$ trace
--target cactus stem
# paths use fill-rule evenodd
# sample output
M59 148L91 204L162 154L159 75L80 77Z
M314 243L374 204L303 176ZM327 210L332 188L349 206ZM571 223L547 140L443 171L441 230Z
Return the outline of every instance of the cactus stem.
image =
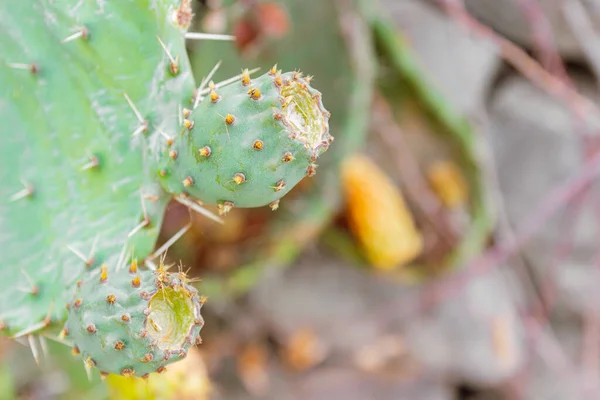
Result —
M89 157L89 161L81 167L81 170L84 171L86 170L95 168L99 166L99 161L98 157L94 155L90 155Z
M276 211L279 207L280 203L280 201L279 199L270 203L269 206L272 211Z
M33 186L33 185L27 183L22 180L21 179L22 185L23 183L24 188L18 192L12 195L9 199L12 202L28 197L32 196L35 190Z
M235 40L235 35L216 34L196 32L186 32L184 36L185 39L196 40L206 40L227 41L231 41Z
M231 201L224 201L221 203L217 204L219 215L223 216L225 215L232 210L235 205L235 203Z
M262 150L264 146L264 143L260 140L255 140L253 144L253 149L256 150Z
M224 222L223 220L208 210L202 207L197 203L183 196L178 196L174 199L182 204L187 206L190 209L200 214L209 218L218 223L223 224Z
M75 40L79 38L86 39L89 37L89 33L86 27L81 27L78 31L67 37L60 42L62 43L66 43Z
M198 87L194 102L193 108L195 109L203 98L201 94L203 90L204 90L206 86L211 80L214 75L220 66L222 62L223 61L219 61L212 69L209 73L202 81L199 87Z
M21 63L7 63L7 66L14 69L19 69L28 70L34 75L38 73L39 71L39 67L34 63L29 64Z
M158 35L156 37L160 44L170 61L170 71L173 75L177 75L179 71L178 58L176 57L174 58L164 43L160 38Z
M40 364L39 359L39 350L37 344L33 335L29 334L27 337L29 344L30 349L32 353L34 359L38 367L39 367Z
M191 228L192 224L191 225L191 221L182 228L170 238L152 254L147 258L153 259L159 256L165 252L178 240Z

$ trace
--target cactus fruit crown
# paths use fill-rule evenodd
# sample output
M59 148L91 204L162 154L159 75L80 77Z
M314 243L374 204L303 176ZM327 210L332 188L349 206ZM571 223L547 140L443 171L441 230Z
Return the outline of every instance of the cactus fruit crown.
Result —
M166 271L162 264L157 270L153 263L186 229L153 253L167 204L172 198L217 221L222 221L197 202L218 206L221 215L236 207L279 206L279 200L304 177L316 174L316 160L333 142L328 129L329 114L322 105L321 96L299 72L283 73L276 68L254 79L246 69L238 76L215 85L211 80L214 69L196 90L185 44L192 16L191 0L123 0L111 2L83 2L75 0L27 0L16 2L0 2L0 117L3 142L0 148L0 242L3 249L3 266L0 271L0 333L29 341L34 357L38 358L38 336L69 342L89 367L98 367L102 372L141 376L164 369L168 363L184 357L188 348L199 341L201 299L185 274ZM140 268L132 274L130 265L140 259ZM54 334L65 326L60 337Z

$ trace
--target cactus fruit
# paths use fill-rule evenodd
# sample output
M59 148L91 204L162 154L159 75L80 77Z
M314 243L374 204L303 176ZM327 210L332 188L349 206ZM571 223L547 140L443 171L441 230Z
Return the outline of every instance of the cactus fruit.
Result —
M220 89L211 89L208 100L200 104L188 118L194 127L187 139L176 142L163 154L163 169L167 174L161 178L164 186L172 193L186 193L208 204L218 204L223 213L229 206L257 207L269 204L274 207L280 198L306 176L312 176L316 170L315 161L320 154L326 151L333 139L329 134L328 122L329 114L324 108L321 99L321 93L310 87L310 78L303 78L300 72L281 73L275 66L270 72L256 79L251 79L246 69L240 82Z
M69 315L68 331L82 354L105 372L142 374L159 369L166 350L187 349L188 344L179 342L183 331L194 340L200 328L190 328L188 319L174 319L173 345L152 344L158 333L139 339L139 329L147 323L140 319L126 326L111 316L126 309L132 315L167 304L180 304L178 294L194 292L179 274L157 276L161 288L148 299L140 298L137 288L127 287L123 264L130 259L139 259L141 264L150 265L160 252L153 253L167 203L173 198L221 222L194 200L224 199L223 210L235 203L240 207L266 204L258 189L239 190L231 200L218 193L219 187L202 180L213 173L213 180L232 167L231 159L239 159L247 169L229 179L244 182L250 188L268 180L267 175L282 171L281 180L287 179L284 190L268 193L277 200L304 176L311 158L327 147L302 138L304 132L318 133L318 139L328 140L327 117L319 99L303 108L303 101L318 93L306 85L306 92L294 92L304 80L269 89L266 78L257 78L259 92L250 93L251 106L241 106L232 95L250 77L244 74L230 81L231 88L216 85L224 100L214 105L210 95L200 103L201 88L194 97L195 84L186 51L185 38L195 36L187 32L192 17L191 0L124 0L105 2L69 0L28 0L16 2L0 2L0 118L0 163L0 245L3 249L0 298L0 335L28 338L36 358L35 334L53 336ZM265 144L261 158L242 157L242 149L228 144L216 135L214 111L229 104L229 113L237 118L228 129L235 139L256 135ZM201 143L204 137L215 151L209 162L202 163L202 154L195 149L200 161L185 154L191 143ZM278 100L278 93L297 102L278 105L285 118L268 123L258 122ZM270 157L291 151L297 159L282 168L268 172ZM180 182L188 190L184 191L165 184L175 173L190 171ZM115 288L116 304L107 304L105 290ZM190 314L189 304L173 308L179 317ZM164 154L176 159L178 150L182 156L163 170ZM150 271L140 272L141 285L151 285ZM120 341L126 346L122 352L109 347L111 340ZM93 337L81 327L93 322L97 333ZM100 283L96 281L105 271L115 282ZM299 129L295 140L288 137L289 125ZM318 122L308 122L297 117L306 112ZM78 280L83 281L76 298L70 298ZM317 124L323 131L304 130L303 123L312 128ZM153 361L141 362L145 354L152 354ZM300 150L303 139L309 148ZM198 299L192 299L196 313ZM250 123L252 113L257 125ZM207 194L202 193L205 182Z
M96 367L104 374L147 377L150 372L163 372L167 364L184 358L189 348L200 341L199 333L204 323L200 313L203 302L196 289L189 285L189 280L184 272L170 273L161 265L156 272L139 269L135 260L128 269L123 267L118 271L111 271L105 266L86 276L86 280L78 284L74 298L69 307L70 314L63 333L74 343L73 352L80 354L88 365Z

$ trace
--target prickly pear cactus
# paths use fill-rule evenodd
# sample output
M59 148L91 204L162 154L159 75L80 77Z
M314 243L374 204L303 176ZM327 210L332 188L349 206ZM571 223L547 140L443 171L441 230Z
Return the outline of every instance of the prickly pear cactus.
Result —
M101 3L68 1L29 0L0 4L0 25L4 34L0 42L0 114L3 142L0 146L0 226L4 260L12 266L1 269L0 314L3 332L20 337L66 318L65 305L72 293L69 289L84 271L96 268L103 262L115 265L131 253L142 258L149 254L154 246L168 197L161 190L151 166L150 148L161 138L159 131L174 132L178 125L177 111L180 105L188 102L194 86L186 59L182 29L173 18L178 2L173 0L142 0ZM171 74L169 60L158 39L179 57L179 74Z
M221 221L194 201L231 200L241 207L270 204L299 182L314 158L328 145L327 114L314 90L301 78L289 80L285 73L286 84L268 89L267 78L262 79L250 107L227 98L250 78L244 74L228 82L238 84L236 90L217 83L224 102L213 104L212 93L200 103L184 43L192 19L191 0L122 0L110 2L67 0L26 0L17 2L0 2L0 127L0 235L4 266L0 270L0 333L17 338L27 337L35 357L37 352L35 335L51 336L62 327L69 313L67 331L84 358L105 372L128 374L131 369L140 375L159 369L168 352L174 359L198 337L199 300L193 296L187 301L180 294L194 294L184 275L140 270L140 289L128 284L125 265L136 259L152 268L161 251L153 252L167 202L174 197L194 210ZM242 163L249 190L234 191L232 198L224 195L230 186L217 186L206 179L219 179L232 167L234 159ZM217 136L215 111L228 104L228 113L238 118L226 130L241 143L234 145ZM265 145L262 157L242 157L242 143L249 136L260 137ZM254 188L278 176L286 180L285 191L269 193ZM282 168L273 168L272 159L291 150L297 159ZM266 123L260 119L271 111L270 107L281 108L283 119ZM194 185L184 184L187 174L176 186L171 179L185 171L196 181ZM166 339L151 321L173 327L172 336ZM178 163L164 167L165 155L172 161L172 151L181 151ZM212 145L212 156L208 164L199 149ZM127 326L115 317L127 311L133 318ZM113 288L116 299L113 305L105 291ZM95 324L96 336L88 337L90 323ZM125 351L115 351L115 342L123 342ZM105 272L115 281L99 282ZM145 311L157 317L141 319ZM152 361L142 362L146 354L152 354ZM277 92L284 99L277 107ZM74 298L77 281L83 282ZM139 337L143 326L148 336ZM207 143L195 149L192 144ZM195 157L185 155L193 150Z
M182 273L168 273L163 265L155 272L139 270L135 261L128 267L110 273L105 265L79 284L73 300L69 305L70 313L63 335L73 341L75 354L81 353L88 367L96 367L104 374L112 373L127 376L146 376L151 372L164 372L167 364L184 358L192 345L200 342L199 332L204 322L200 313L203 302L196 289L189 285L187 276Z
M314 176L317 166L316 161L319 155L326 151L333 139L329 133L328 120L329 114L323 107L321 93L310 86L310 77L305 78L298 72L282 74L275 66L266 74L253 80L246 70L240 82L221 89L210 89L209 98L190 114L190 125L197 126L202 133L174 143L165 155L163 184L170 192L177 193L185 192L209 204L218 204L222 214L234 206L247 207L257 207L269 204L274 209L278 208L279 199L306 176Z

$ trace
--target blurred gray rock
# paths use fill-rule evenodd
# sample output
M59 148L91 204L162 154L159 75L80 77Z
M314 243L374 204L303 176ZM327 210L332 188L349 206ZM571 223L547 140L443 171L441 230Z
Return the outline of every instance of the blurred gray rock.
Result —
M511 76L502 83L491 103L490 114L490 138L499 178L500 189L509 220L513 227L520 227L549 195L551 190L576 174L582 165L584 144L577 135L577 122L565 106L540 90L520 76ZM541 283L550 278L558 283L562 300L561 304L579 312L586 312L593 309L600 317L600 270L592 264L598 251L598 240L600 221L597 198L588 196L578 212L573 212L575 206L571 203L546 223L537 235L524 249L525 256L537 272ZM581 91L590 97L597 97L595 83L590 77L582 74L572 74ZM572 250L567 258L557 257L559 246L572 243ZM574 227L571 232L566 228L572 223ZM599 131L596 123L595 132Z
M337 359L348 360L360 349L391 333L404 332L406 339L406 347L411 357L429 373L482 384L500 383L515 373L522 364L523 358L522 330L515 305L518 295L509 288L517 286L503 273L496 271L472 279L459 291L423 313L416 306L412 310L405 307L413 301L419 288L402 285L316 253L305 256L301 262L282 276L274 276L264 281L252 293L250 302L255 314L265 316L273 330L283 338L304 327L311 327Z
M531 0L466 0L465 2L469 11L483 22L508 38L531 49L536 47L531 30L531 25L527 18L522 4L531 3ZM533 2L539 4L549 22L556 47L562 56L573 59L583 59L583 54L577 40L573 34L570 26L566 21L563 14L562 7L564 0L535 0ZM588 16L596 23L600 22L600 2L596 0L583 0L582 3L588 11Z
M487 90L500 64L500 60L495 47L486 41L469 34L465 29L452 21L433 6L422 0L381 0L382 7L405 35L412 47L421 66L432 82L458 112L468 115L479 109L484 102Z
M516 309L516 300L521 296L513 289L518 287L508 274L494 269L489 273L472 278L455 296L443 301L433 310L412 320L407 325L408 332L407 337L408 344L416 358L429 370L452 374L466 381L482 385L491 385L500 384L511 377L523 366L525 359L524 329Z

